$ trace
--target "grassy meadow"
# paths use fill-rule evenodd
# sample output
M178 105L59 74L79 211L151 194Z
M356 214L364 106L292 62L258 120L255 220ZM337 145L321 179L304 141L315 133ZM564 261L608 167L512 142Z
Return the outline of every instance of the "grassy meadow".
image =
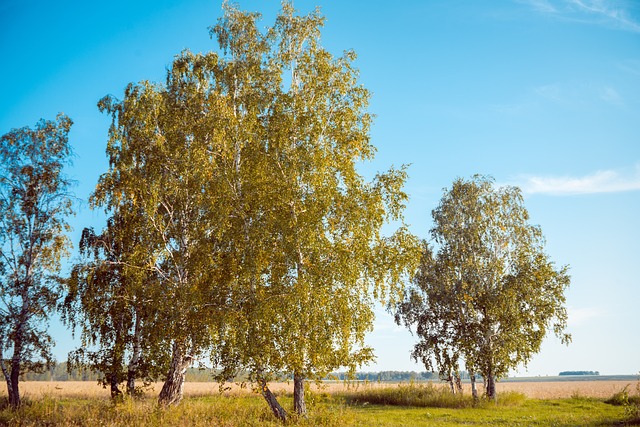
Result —
M355 384L333 383L310 386L307 394L308 418L292 419L286 424L304 426L457 426L463 425L490 426L590 426L623 425L631 420L629 410L612 397L629 385L628 381L564 381L560 382L512 382L499 384L497 403L482 401L474 403L467 389L463 396L453 396L443 385L428 383L407 383L395 384L375 383ZM221 394L216 383L186 383L185 397L178 407L160 408L155 401L162 384L153 384L143 399L131 399L115 404L110 400L108 391L92 382L54 382L21 382L25 404L15 412L6 407L6 390L2 390L0 397L5 402L0 410L0 426L63 426L67 425L110 426L275 426L283 425L276 421L261 396L248 389L232 385ZM292 412L292 384L282 383L271 387L287 411ZM627 388L633 399L636 388L633 384Z

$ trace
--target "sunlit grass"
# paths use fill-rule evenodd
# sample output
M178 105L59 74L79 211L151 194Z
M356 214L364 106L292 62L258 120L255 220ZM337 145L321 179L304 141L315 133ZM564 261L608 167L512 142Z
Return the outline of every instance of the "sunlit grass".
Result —
M371 384L339 387L335 384L319 389L315 387L307 394L308 418L291 417L287 425L306 426L449 426L472 425L501 426L534 426L619 425L630 420L624 406L605 403L605 398L585 397L576 392L572 398L556 399L532 399L519 392L501 392L496 403L482 400L475 402L468 393L456 397L440 384L409 384L395 385ZM7 408L6 403L0 410L0 426L65 426L69 425L114 426L282 426L273 416L261 396L246 389L234 389L221 395L212 384L192 389L178 406L164 408L157 406L155 390L142 399L125 398L122 403L113 404L108 397L108 391L98 387L92 388L83 396L70 383L52 390L74 392L72 396L44 394L36 396L34 392L25 398L25 404L16 411ZM293 413L291 392L286 384L276 389L279 399L288 412Z

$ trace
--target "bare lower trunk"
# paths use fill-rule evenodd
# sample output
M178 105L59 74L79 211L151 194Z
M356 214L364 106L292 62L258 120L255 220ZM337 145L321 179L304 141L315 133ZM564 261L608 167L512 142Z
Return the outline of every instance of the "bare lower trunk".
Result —
M463 392L462 381L459 373L456 373L454 379L455 377L455 384L456 392L461 395Z
M7 368L5 364L3 351L5 343L4 342L0 342L0 367L7 385L7 389L9 401L11 401L12 394L12 390L11 379Z
M294 374L294 410L297 414L302 416L306 416L307 412L305 400L304 379L302 375L298 374Z
M489 372L486 376L485 381L485 393L487 397L491 400L496 401L497 399L496 391L495 378L493 372Z
M109 378L111 399L112 398L117 398L117 397L122 395L122 393L119 388L119 383L118 378L116 373L112 373Z
M275 396L270 390L267 385L266 381L263 379L259 379L258 383L260 387L262 395L267 402L275 417L281 421L286 423L287 417L287 413L277 400Z
M141 355L141 331L140 318L136 313L136 319L135 324L133 344L133 350L128 368L127 377L127 384L126 386L127 394L131 395L135 395L136 391L135 386L135 382L137 374L138 368L139 363Z
M469 375L470 375L471 389L472 395L474 400L478 400L478 394L476 384L476 377L474 372L470 372Z
M16 400L16 395L14 389L10 373L6 366L2 357L2 353L0 351L0 362L2 370L7 386L7 390L9 402L13 408L17 400L17 404L19 407L19 393Z
M11 362L11 372L9 373L8 390L9 404L14 410L20 406L21 402L19 391L19 380L21 369L20 356L22 352L22 331L21 327L13 341L13 356Z
M173 352L171 364L164 384L159 396L159 404L166 406L173 404L178 404L182 398L183 394L183 389L186 371L192 360L192 358L185 354L185 348L184 344L173 343Z
M450 374L447 378L447 382L449 383L452 395L453 394L455 394L455 389L454 385L453 376L451 375Z

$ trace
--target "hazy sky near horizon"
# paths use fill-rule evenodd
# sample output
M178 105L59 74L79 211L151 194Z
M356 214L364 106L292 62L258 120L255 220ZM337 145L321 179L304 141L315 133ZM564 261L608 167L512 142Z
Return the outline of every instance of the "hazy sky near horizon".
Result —
M425 239L432 224L431 211L455 178L488 173L499 183L521 186L533 223L540 225L547 239L547 252L558 265L570 264L572 283L566 297L573 343L566 347L550 336L528 367L517 370L519 375L554 375L563 370L596 370L604 374L632 374L640 371L640 341L636 339L640 306L640 2L620 0L386 1L295 0L295 8L306 14L319 5L327 21L322 33L323 45L336 55L347 49L356 50L361 83L373 92L370 110L376 117L371 136L378 152L375 160L360 167L367 176L394 165L409 164L407 220L414 232ZM70 175L79 182L75 194L85 201L108 164L104 153L110 119L97 110L96 102L107 93L122 98L126 84L143 80L162 82L172 58L186 47L195 52L218 50L207 29L221 14L221 0L87 1L3 0L0 4L0 135L65 111L75 122L69 137L76 154ZM424 370L408 357L415 338L398 326L380 309L368 342L375 347L379 362L361 370ZM271 25L280 5L280 0L239 0L241 9L262 12L264 26ZM75 246L84 226L103 227L104 217L83 206L72 221ZM58 343L55 352L61 362L74 345L68 330L53 321L52 332Z

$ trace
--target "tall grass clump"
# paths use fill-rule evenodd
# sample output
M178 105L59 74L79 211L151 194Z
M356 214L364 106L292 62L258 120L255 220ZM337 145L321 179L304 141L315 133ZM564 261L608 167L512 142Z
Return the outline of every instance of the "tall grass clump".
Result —
M491 403L483 399L475 401L470 394L454 394L444 387L436 386L432 383L422 384L410 383L408 384L399 384L393 387L366 388L354 391L341 392L347 404L354 405L362 405L366 404L422 407L445 408L465 408L491 405ZM500 395L499 401L501 406L513 406L520 405L526 398L522 393L508 392Z
M629 419L629 423L640 425L640 379L635 387L636 391L635 395L629 394L629 385L626 386L621 390L605 401L606 403L617 406L622 406L625 408L625 412Z

